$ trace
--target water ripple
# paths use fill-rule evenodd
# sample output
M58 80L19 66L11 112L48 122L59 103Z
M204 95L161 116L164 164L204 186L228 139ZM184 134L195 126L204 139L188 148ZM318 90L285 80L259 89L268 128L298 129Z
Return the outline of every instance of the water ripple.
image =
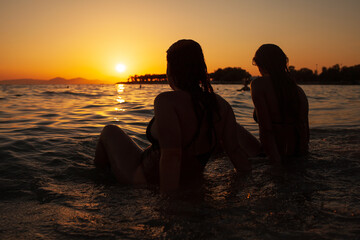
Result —
M311 128L310 154L304 161L288 168L283 176L275 177L270 174L267 159L259 157L252 159L253 170L251 175L242 177L236 175L228 158L224 156L212 159L205 169L204 184L194 190L185 191L181 196L170 198L159 195L157 187L149 188L135 188L117 183L110 172L98 172L93 165L94 150L101 128L108 124L118 124L142 147L148 146L145 129L153 114L153 99L160 92L169 90L168 86L123 86L122 91L115 86L70 86L7 86L1 88L0 124L0 206L2 217L0 221L0 238L28 237L39 238L78 238L195 239L348 239L356 239L358 235L360 180L360 152L358 147L360 133L358 105L359 87L303 86L309 96ZM258 134L258 128L252 117L253 104L249 93L236 91L242 86L216 85L214 89L232 104L237 120L254 134ZM122 103L117 102L118 97L126 101ZM17 97L22 101L14 101Z

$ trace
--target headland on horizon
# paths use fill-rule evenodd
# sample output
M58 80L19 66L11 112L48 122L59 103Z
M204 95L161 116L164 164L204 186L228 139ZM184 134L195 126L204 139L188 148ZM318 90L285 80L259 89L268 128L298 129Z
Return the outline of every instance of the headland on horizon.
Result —
M100 80L90 80L83 78L77 78L67 79L59 77L57 77L49 80L29 79L22 79L4 80L0 80L0 84L4 84L33 85L38 85L57 84L62 85L62 84L66 85L81 84L109 84L108 82Z
M321 73L306 68L302 68L298 70L293 66L289 66L289 74L295 79L298 84L329 85L360 85L360 64L348 67L337 64L329 68L323 67ZM29 79L31 78L7 80L0 80L0 84L36 85L55 84L71 85L72 84L167 84L167 78L166 74L145 74L143 75L134 75L128 77L127 81L120 81L90 80L83 78L76 78L68 79L57 77L49 80ZM212 84L244 84L246 85L250 83L252 79L259 77L257 76L253 76L245 70L239 67L228 67L226 68L220 68L212 73L209 73L209 77Z

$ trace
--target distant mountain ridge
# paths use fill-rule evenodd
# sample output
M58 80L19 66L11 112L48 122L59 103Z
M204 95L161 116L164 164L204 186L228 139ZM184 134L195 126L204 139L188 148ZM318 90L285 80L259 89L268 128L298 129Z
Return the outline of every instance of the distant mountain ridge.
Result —
M98 84L109 84L104 81L98 80L90 80L82 78L64 79L66 78L57 77L49 80L28 79L24 79L4 80L0 80L0 84L22 84L31 85L50 84Z

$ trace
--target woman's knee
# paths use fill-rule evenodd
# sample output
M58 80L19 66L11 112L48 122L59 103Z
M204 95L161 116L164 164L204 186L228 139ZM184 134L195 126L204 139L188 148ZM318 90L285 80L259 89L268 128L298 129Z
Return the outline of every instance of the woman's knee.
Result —
M103 129L101 133L101 136L99 137L103 138L106 137L104 138L110 137L115 134L119 134L119 132L123 132L120 127L116 126L118 125L109 124L111 125L106 125Z
M103 131L102 129L103 133L105 131L111 131L109 132L114 131L118 131L116 130L120 129L117 125L111 124L107 125L103 128Z

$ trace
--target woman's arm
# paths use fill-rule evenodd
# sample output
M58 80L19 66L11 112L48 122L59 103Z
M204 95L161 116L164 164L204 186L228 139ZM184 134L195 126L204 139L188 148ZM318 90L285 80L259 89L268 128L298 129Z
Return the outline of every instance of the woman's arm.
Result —
M261 147L260 143L256 138L255 136L254 136L242 126L239 124L237 124L237 134L239 143L243 150L244 151L245 151L248 157L252 157L256 156L261 153Z
M160 191L164 193L165 192L170 192L176 190L179 186L180 175L182 154L181 139L181 131L178 117L176 112L175 107L170 94L168 93L162 93L156 97L154 104L155 112L155 116L159 143L161 152L160 163Z
M251 85L251 94L252 98L256 111L256 115L257 115L260 133L260 140L263 146L264 150L269 158L272 164L277 165L281 165L281 157L278 151L277 145L276 143L272 125L271 117L269 112L269 108L266 101L265 96L265 90L255 79Z
M238 139L238 127L233 110L229 104L224 100L224 104L225 110L223 115L224 117L223 128L222 143L224 149L234 166L237 172L246 172L251 171L251 164L246 153L243 149L243 146L240 145L240 141Z
M300 124L300 146L299 146L301 153L304 153L308 151L309 139L310 138L309 123L308 115L309 109L309 105L308 100L305 93L302 88L298 86L299 91L300 103L300 112L299 116Z

